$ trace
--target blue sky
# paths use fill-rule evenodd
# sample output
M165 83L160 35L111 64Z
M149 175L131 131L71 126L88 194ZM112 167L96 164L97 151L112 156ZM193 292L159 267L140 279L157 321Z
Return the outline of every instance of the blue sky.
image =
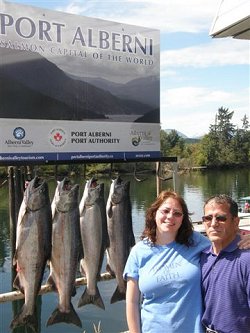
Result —
M161 129L175 129L190 137L195 137L208 133L210 124L214 123L216 112L222 106L234 112L233 123L239 127L243 124L241 120L245 114L249 117L249 60L250 50L249 41L230 38L212 38L209 33L220 2L220 0L150 0L146 1L140 0L122 0L118 1L112 0L79 0L75 1L65 0L48 0L44 1L34 0L14 0L13 2L66 12L96 18L153 28L160 30L161 46L161 63L160 67L161 85Z

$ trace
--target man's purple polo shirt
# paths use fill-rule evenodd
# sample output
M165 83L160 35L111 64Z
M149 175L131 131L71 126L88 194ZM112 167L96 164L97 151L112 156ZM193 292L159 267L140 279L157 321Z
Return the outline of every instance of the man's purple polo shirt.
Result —
M237 236L217 257L213 252L212 247L205 249L201 256L202 282L202 288L205 310L202 319L204 325L221 333L250 333L250 250L239 250L237 244L241 237Z

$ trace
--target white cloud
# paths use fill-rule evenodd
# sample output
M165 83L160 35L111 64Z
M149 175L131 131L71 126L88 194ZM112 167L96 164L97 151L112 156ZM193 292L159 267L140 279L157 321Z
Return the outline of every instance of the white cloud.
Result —
M232 120L233 124L240 126L242 125L242 119L245 114L249 117L249 107L245 106L249 104L249 89L244 90L239 93L223 91L224 90L214 90L206 88L196 87L182 87L175 89L168 89L163 92L161 96L161 125L163 129L172 128L177 130L191 137L206 134L209 130L209 125L214 123L215 116L220 106L227 108L235 112Z
M227 92L216 90L218 91L212 91L206 88L198 87L181 87L174 89L168 89L162 94L162 98L161 103L162 107L171 108L171 107L180 108L180 113L183 106L185 110L188 109L193 109L194 107L198 107L206 103L211 102L217 102L222 100L226 100L231 98L231 94Z
M79 0L69 2L68 5L58 7L58 9L67 12L89 16L135 25L150 27L159 29L163 32L174 32L178 31L195 33L203 31L209 31L211 25L214 17L217 11L218 0L191 0L187 1L179 0L163 0L137 1L129 0L115 1L89 0L83 1Z
M239 65L249 65L249 42L245 40L223 39L218 40L213 40L207 44L203 44L198 46L190 47L180 49L165 51L161 51L161 66L162 68L171 66L176 67L185 67L189 66L194 67L207 67L212 66Z
M76 14L76 15L85 11L86 11L86 8L83 8L83 6L78 4L74 2L69 4L65 7L57 7L56 9L64 12L72 14Z
M196 137L201 136L208 133L208 125L214 122L215 113L210 111L206 112L202 112L198 114L194 114L189 110L184 113L180 115L180 114L175 117L171 117L171 113L170 112L164 116L162 116L161 127L163 129L175 129L181 132L189 137Z

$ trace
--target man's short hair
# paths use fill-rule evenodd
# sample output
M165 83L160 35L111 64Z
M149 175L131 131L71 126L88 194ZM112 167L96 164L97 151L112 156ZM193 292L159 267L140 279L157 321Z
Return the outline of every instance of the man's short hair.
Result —
M229 205L230 213L231 213L233 217L238 217L238 205L236 201L235 201L229 196L225 194L221 194L219 195L215 195L207 199L204 204L204 208L210 201L214 201L217 204L225 204L225 203Z

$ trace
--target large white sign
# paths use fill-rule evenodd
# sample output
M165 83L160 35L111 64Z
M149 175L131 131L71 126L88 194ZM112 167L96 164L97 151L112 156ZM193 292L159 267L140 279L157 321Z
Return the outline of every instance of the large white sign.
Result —
M0 164L22 162L29 163L33 161L40 163L51 161L76 161L106 159L152 159L160 156L160 88L159 61L160 51L158 30L135 26L10 3L1 1L0 6Z

